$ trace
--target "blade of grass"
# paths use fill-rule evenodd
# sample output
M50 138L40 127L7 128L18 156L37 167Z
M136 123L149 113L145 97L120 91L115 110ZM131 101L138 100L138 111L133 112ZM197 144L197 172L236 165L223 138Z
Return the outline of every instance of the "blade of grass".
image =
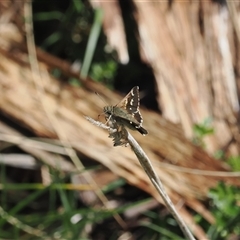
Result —
M50 188L48 187L44 188L46 189L39 190L34 192L25 198L23 199L15 206L9 211L8 210L8 214L13 216L18 212L24 208L26 206L27 206L33 201L41 195ZM1 219L0 224L0 230L2 226L6 221L5 219Z
M146 222L145 223L144 221L140 223L140 225L153 230L156 232L160 233L162 237L163 236L164 236L170 239L174 239L183 240L186 238L181 238L177 235L170 231L162 227L160 227L157 225L152 223Z
M13 230L14 230L13 234L15 234L14 240L15 239L19 239L20 234L19 231L20 229L29 234L32 235L39 237L43 238L41 239L46 239L46 233L39 229L37 229L25 224L18 220L19 219L11 215L7 212L0 206L0 214L1 218L5 220L9 223L14 227Z
M0 184L0 190L36 190L45 189L47 186L43 184L39 183L25 183L21 184ZM58 183L54 183L49 186L48 187L52 189L58 189L73 190L77 190L81 191L88 190L93 190L94 188L87 184L81 184L76 185L74 184Z
M71 218L73 214L73 210L69 201L67 193L62 189L58 189L58 190L62 204L64 209L64 213L61 217L64 227L64 229L66 229L70 230L73 235L75 231L75 225L71 223Z
M63 16L63 14L59 11L53 11L49 12L46 12L36 13L33 17L34 20L37 21L47 21L55 19L60 20Z
M84 79L87 77L95 50L96 49L97 41L99 38L100 33L102 24L103 16L103 11L100 9L96 9L95 11L94 22L92 27L87 45L86 51L84 57L83 63L80 76L83 80Z
M1 180L0 178L2 184L4 185L7 181L6 172L6 165L1 163L0 168L1 166L0 172L1 176ZM7 193L6 191L2 191L1 194L1 205L4 209L5 208L7 201Z

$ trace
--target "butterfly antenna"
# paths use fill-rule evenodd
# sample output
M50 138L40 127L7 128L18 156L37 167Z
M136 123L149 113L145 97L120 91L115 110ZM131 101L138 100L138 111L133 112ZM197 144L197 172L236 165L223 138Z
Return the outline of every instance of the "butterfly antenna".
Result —
M104 99L102 98L98 92L95 92L96 95L102 100L105 105L108 105Z
M94 93L107 105L108 105L104 99L96 92ZM110 115L105 123L106 124L109 122L112 116L113 115ZM100 116L106 113L104 112L98 115L98 120Z
M106 101L102 98L98 92L95 92L95 93L102 101L105 105L107 105ZM106 113L103 113L105 112L102 113L98 115L98 120L100 116Z

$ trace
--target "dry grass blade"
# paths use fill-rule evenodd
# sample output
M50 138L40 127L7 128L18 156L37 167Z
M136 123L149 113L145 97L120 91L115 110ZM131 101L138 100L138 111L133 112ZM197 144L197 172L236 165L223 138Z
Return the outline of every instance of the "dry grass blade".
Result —
M127 134L127 140L138 159L143 168L147 174L153 185L156 189L164 201L164 202L166 206L178 223L184 234L187 239L193 240L195 239L182 218L181 217L176 210L171 200L164 189L163 185L159 178L150 161L146 154L137 142L127 130L123 127L123 129L121 129L121 133L124 130ZM111 132L114 132L114 129L110 128L109 128L104 124L99 123L101 122L96 121L89 117L86 117L86 119L95 125L102 128L107 129L111 129ZM125 141L126 134L121 134L120 137L119 141L121 140ZM117 123L111 126L117 130L117 132L119 127ZM116 146L116 142L114 142L114 146Z

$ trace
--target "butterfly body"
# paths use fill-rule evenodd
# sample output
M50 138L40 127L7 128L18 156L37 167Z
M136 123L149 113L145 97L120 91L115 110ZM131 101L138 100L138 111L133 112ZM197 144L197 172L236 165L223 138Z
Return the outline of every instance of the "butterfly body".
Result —
M114 106L107 106L103 108L107 121L111 120L121 125L123 125L133 130L138 130L141 134L145 135L149 133L142 126L142 122L143 122L141 114L139 110L139 90L138 86L137 86L132 89L120 103Z

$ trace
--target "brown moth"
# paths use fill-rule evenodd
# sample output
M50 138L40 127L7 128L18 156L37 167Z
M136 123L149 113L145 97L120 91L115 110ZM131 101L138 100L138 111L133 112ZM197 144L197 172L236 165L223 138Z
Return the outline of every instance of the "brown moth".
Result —
M139 88L140 87L136 86L132 88L132 89L117 105L113 106L105 106L104 109L103 108L107 121L111 120L116 122L116 124L122 125L127 127L133 130L137 130L138 131L143 135L149 134L148 133L148 131L142 127L143 120L139 108Z

